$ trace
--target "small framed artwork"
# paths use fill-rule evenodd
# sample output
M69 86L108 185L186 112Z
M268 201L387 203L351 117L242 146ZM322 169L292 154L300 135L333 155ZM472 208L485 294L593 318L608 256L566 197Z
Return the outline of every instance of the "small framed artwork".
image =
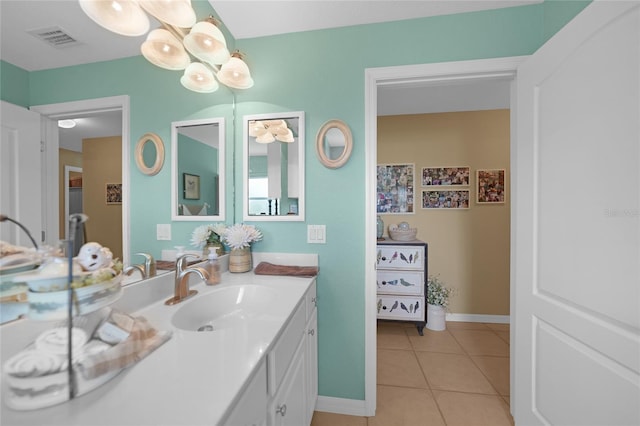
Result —
M422 209L468 209L470 201L470 190L450 190L430 189L428 190L422 190Z
M476 181L477 195L476 202L479 204L488 204L505 203L505 169L478 169L476 172Z
M422 186L469 186L470 167L426 167L422 169Z
M183 173L183 177L184 197L186 199L194 199L192 200L200 199L200 176L186 173Z
M415 164L379 164L377 167L377 213L394 214L414 214L414 176Z
M106 204L122 204L122 183L106 183Z

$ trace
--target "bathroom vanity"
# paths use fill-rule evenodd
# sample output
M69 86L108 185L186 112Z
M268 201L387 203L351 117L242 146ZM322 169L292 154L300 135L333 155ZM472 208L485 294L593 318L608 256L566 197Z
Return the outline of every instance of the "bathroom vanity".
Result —
M124 297L112 306L135 316L144 316L157 330L172 330L172 338L135 365L125 369L109 382L91 392L59 405L31 411L14 411L3 405L0 415L0 424L23 425L154 425L158 424L169 425L310 425L317 397L317 333L316 278L256 275L252 272L240 274L224 272L221 285L208 286L193 277L191 285L199 294L174 306L165 306L164 301L173 294L174 274L166 274L125 287ZM21 349L52 324L27 320L19 320L0 327L2 362ZM304 255L299 265L317 265L317 255ZM197 325L208 318L213 330L198 332ZM278 258L264 258L269 262L293 265ZM254 263L260 262L260 254L254 252ZM202 317L211 308L212 315Z
M388 320L414 321L421 336L425 325L428 253L427 244L421 240L405 241L384 240L377 243L376 273L377 295L377 318Z

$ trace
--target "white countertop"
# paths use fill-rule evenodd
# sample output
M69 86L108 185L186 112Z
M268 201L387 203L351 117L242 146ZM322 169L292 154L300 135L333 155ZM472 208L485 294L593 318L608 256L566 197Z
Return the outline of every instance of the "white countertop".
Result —
M54 406L31 411L13 411L3 404L0 419L2 425L206 425L219 424L235 402L282 330L289 317L315 279L283 276L259 276L252 273L234 274L224 272L221 284L209 287L200 282L190 287L199 291L197 295L175 306L165 306L163 301L171 296L172 291L166 292L166 286L173 287L173 274L155 278L153 282L140 284L137 290L132 286L129 296L126 290L123 299L137 297L132 295L144 285L153 285L164 290L161 299L141 309L126 312L146 317L157 330L173 330L172 338L138 363L126 369L106 384L73 400ZM256 285L272 288L278 295L270 308L258 318L236 327L208 332L183 331L171 325L171 317L179 309L195 299L222 288L240 285ZM0 327L0 338L3 344L2 357L3 362L15 352L15 346L22 347L47 327L46 323L25 320ZM136 301L126 300L117 307L136 306ZM26 328L32 336L25 337ZM8 349L4 343L11 343Z

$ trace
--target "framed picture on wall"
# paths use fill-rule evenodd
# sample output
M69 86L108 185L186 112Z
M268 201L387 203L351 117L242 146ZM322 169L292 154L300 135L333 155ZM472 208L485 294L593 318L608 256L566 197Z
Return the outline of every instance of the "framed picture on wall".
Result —
M183 173L183 177L184 197L186 199L200 199L200 176L186 173Z
M422 170L422 186L469 186L470 167L424 167Z
M428 190L422 190L422 209L468 209L470 202L470 190L452 190L430 189Z
M476 185L477 193L476 202L479 204L488 204L505 203L505 169L478 169L476 172Z
M392 214L414 214L414 176L415 164L379 164L377 167L377 213Z
M106 204L122 204L122 183L106 183Z

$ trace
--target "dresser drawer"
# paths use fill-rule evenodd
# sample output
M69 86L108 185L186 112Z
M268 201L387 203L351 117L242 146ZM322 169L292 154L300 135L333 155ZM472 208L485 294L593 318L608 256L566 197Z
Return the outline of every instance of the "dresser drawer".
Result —
M377 248L377 260L376 264L378 269L394 269L417 270L424 270L425 260L424 248L421 246L385 246L379 245Z
M417 320L424 321L425 318L424 313L425 300L423 296L414 297L408 296L378 295L377 300L377 317L381 319Z
M377 272L377 276L376 280L378 293L393 294L420 295L424 295L425 280L423 271L391 270L379 270Z

